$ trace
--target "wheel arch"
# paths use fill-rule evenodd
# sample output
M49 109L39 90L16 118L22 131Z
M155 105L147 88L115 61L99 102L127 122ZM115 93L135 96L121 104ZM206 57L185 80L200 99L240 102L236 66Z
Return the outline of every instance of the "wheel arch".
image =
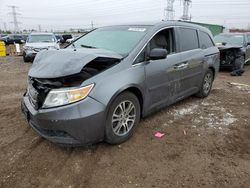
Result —
M215 69L213 66L211 66L207 69L210 69L213 73L213 81L215 78L215 72L216 74Z
M144 101L144 96L142 90L143 89L139 89L141 88L135 85L130 85L125 87L124 87L119 90L113 95L108 104L107 105L109 110L109 108L110 106L115 99L116 97L125 92L129 92L133 94L138 98L140 105L141 111L141 115L140 113L141 117L143 113ZM108 110L107 111L106 113L108 113Z

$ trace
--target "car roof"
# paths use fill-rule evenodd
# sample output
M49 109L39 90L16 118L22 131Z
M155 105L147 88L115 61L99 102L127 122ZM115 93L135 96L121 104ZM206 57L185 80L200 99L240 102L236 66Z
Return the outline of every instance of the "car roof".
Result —
M196 24L185 22L179 20L173 21L166 21L162 20L164 21L146 22L137 22L122 24L113 25L110 27L115 26L144 26L159 27L176 26L188 27L196 29L209 33L212 33L207 28ZM109 27L111 26L106 26Z

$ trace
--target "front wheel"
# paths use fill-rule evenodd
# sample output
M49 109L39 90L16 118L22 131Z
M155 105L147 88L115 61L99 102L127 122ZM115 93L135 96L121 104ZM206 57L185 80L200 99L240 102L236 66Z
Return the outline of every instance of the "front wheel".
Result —
M140 104L138 98L133 94L129 92L125 92L121 94L112 102L112 103L109 109L109 111L107 117L105 132L105 141L110 144L119 144L124 142L129 139L132 135L140 119Z
M214 79L214 75L212 70L210 68L206 73L203 79L202 85L199 92L196 95L197 97L204 98L208 96L212 88L213 81Z
M26 53L23 53L23 60L25 63L30 61L29 60L26 55Z

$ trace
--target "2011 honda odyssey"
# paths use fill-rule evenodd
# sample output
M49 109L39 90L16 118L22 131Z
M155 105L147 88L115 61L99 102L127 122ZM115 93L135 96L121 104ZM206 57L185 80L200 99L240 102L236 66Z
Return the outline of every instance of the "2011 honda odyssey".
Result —
M118 144L127 140L133 133L140 119L161 108L167 106L194 94L200 97L205 97L209 95L213 81L219 69L219 51L214 45L211 33L203 27L177 21L175 22L162 22L154 24L110 26L97 29L83 36L65 49L57 50L46 50L38 53L28 74L28 88L23 98L22 105L22 110L26 117L30 126L39 134L50 141L62 144L89 144L104 141L113 144Z

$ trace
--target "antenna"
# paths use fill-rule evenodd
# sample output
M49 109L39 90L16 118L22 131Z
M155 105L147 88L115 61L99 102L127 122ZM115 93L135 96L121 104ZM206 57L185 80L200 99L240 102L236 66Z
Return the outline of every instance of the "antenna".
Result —
M167 6L164 10L165 19L168 20L174 20L174 11L175 13L173 6L175 0L167 0Z
M17 16L21 14L19 13L17 13L16 10L18 7L13 5L11 6L7 6L10 7L12 11L10 11L12 12L8 14L11 14L13 18L13 22L10 22L14 24L14 32L18 32L19 30L19 26L20 22L17 21Z
M183 21L191 21L191 16L189 16L189 8L192 2L192 0L183 0L183 7L184 5L183 10L183 14L181 18Z

